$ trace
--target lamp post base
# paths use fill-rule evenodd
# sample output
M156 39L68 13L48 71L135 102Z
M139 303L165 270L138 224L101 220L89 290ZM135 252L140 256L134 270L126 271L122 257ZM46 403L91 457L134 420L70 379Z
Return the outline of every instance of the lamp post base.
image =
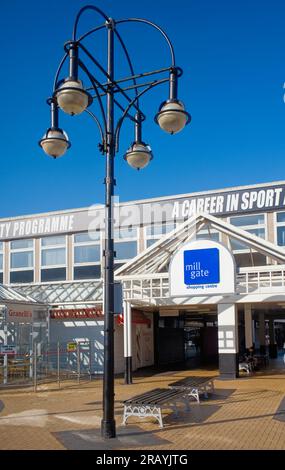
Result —
M101 435L103 439L109 439L116 438L116 424L114 420L112 421L106 421L102 420L101 425Z

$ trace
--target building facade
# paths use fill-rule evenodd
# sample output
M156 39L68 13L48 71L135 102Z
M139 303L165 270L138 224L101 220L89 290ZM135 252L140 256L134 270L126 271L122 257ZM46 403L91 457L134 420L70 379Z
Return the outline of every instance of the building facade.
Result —
M149 302L138 302L128 291L128 279L131 273L123 271L125 267L133 267L136 274L136 260L153 250L153 257L159 256L154 247L172 234L174 238L180 233L179 228L199 214L210 215L210 220L205 220L194 233L197 240L212 240L226 246L234 256L238 275L246 274L248 280L251 272L270 272L271 280L274 272L280 273L285 242L285 181L263 184L122 203L115 201L115 226L114 234L118 280L124 283L125 297L131 304L133 328L131 333L133 348L133 369L155 365L161 366L199 356L209 361L218 356L218 305L209 298L202 309L198 302L181 306L164 301L152 303L153 295L149 289ZM93 343L96 367L98 374L102 369L102 338L103 318L99 316L102 309L102 271L104 244L104 206L97 205L90 208L11 218L0 219L0 282L49 305L51 318L50 327L51 341L64 340L69 341L88 337ZM245 300L238 326L251 322L250 335L247 330L239 339L239 348L255 343L261 349L266 346L266 338L270 325L268 314L274 312L275 332L282 338L283 305L281 300L267 303L263 309L258 304L260 299ZM119 316L116 320L116 372L124 371L124 319ZM261 247L241 236L244 232L260 239ZM216 219L231 227L233 231L220 229ZM163 270L158 273L167 273L170 260L165 259ZM276 247L278 252L276 257L271 245Z

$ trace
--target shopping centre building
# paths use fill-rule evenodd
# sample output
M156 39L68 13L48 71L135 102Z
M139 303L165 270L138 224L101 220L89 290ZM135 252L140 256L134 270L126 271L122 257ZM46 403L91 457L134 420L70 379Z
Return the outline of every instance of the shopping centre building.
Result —
M267 350L272 360L284 343L285 293L285 181L122 203L115 201L115 222L116 280L123 288L123 300L117 307L115 318L115 348L116 372L122 373L128 363L135 370L146 367L170 368L183 363L190 367L200 364L219 364L221 376L231 378L238 376L238 356L253 347L263 355ZM7 295L0 302L6 309L11 325L17 326L14 341L21 342L25 333L24 326L32 323L25 316L31 306L31 318L45 306L48 313L33 321L37 327L38 341L48 342L91 341L93 373L102 373L103 347L102 269L104 244L104 206L96 205L89 208L11 218L0 220L0 284Z

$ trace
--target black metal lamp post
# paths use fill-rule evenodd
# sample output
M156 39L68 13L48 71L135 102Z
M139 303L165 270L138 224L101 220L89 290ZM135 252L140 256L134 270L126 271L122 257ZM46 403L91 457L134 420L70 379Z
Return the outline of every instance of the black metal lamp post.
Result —
M178 79L182 74L182 70L176 66L173 46L167 35L160 27L148 20L136 18L124 19L116 21L110 18L101 10L95 6L86 6L80 10L76 18L73 33L73 39L65 44L65 53L55 77L53 95L48 101L51 108L51 126L40 142L42 149L51 157L60 158L71 145L66 133L59 128L58 117L59 108L69 115L78 115L85 111L93 118L99 129L101 140L99 147L102 154L106 156L106 197L104 271L104 371L102 436L107 439L116 437L116 426L114 418L114 256L113 215L113 200L115 183L114 174L114 158L119 149L120 132L126 117L135 124L135 140L124 157L131 167L139 170L147 166L153 157L150 147L142 141L142 124L145 118L140 106L140 98L147 92L159 85L169 82L170 86L169 99L162 104L155 119L162 129L171 134L181 131L191 120L182 102L178 100ZM129 54L117 27L122 24L130 22L142 23L157 30L164 38L169 46L171 57L171 66L157 70L135 74ZM107 29L107 69L99 63L83 43L86 38L102 29ZM114 47L115 39L119 42L125 54L130 70L130 76L119 79L115 78L114 63ZM78 24L83 13L88 10L96 11L104 20L104 24L97 26L78 38ZM98 102L101 118L100 120L88 109L91 104ZM60 76L64 65L69 58L69 77L61 81ZM79 71L83 72L91 84L86 89L79 77ZM115 123L115 106L123 113L116 124ZM96 75L98 71L105 76L104 82L97 79ZM94 70L84 64L84 59L91 61ZM134 99L129 93L134 92ZM122 98L127 102L122 104Z

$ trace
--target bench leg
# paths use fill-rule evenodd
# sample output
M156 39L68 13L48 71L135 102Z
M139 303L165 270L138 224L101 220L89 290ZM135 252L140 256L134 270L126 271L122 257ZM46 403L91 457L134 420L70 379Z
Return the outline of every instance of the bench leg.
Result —
M190 393L189 392L189 396L191 396L197 400L195 401L199 402L197 403L200 404L199 391L198 389L192 389Z
M133 405L135 406L129 405L125 405L124 408L124 412L122 425L126 425L129 417L134 416L141 418L148 417L152 417L156 419L159 423L160 427L163 428L163 422L162 417L161 408L157 406L147 406Z

